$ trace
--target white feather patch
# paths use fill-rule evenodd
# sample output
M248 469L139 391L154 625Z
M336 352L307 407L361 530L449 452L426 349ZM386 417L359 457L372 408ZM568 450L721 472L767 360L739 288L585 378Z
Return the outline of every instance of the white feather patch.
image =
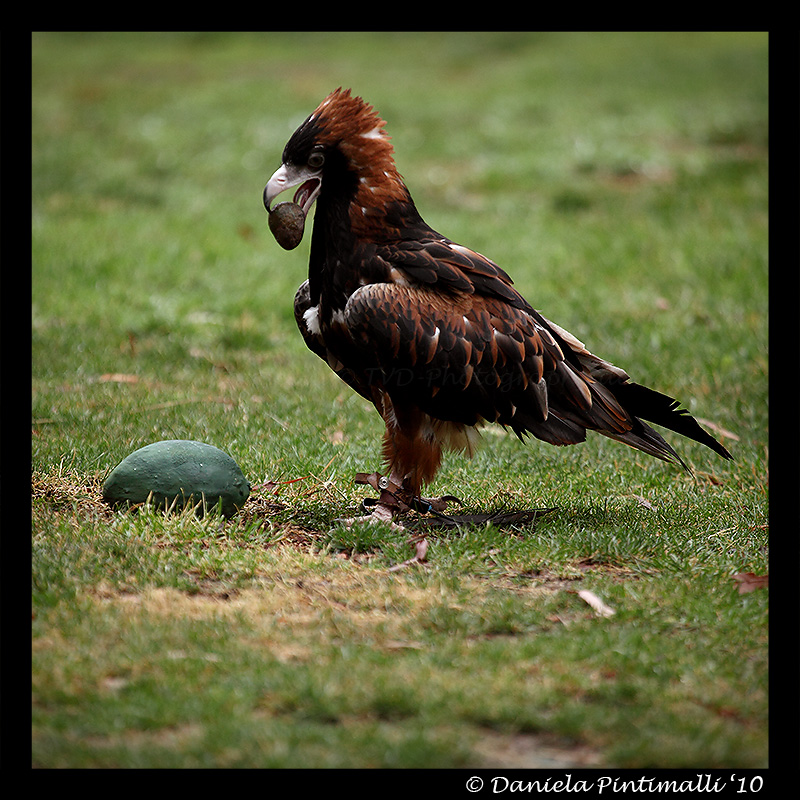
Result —
M319 306L315 306L307 309L303 314L303 318L310 333L316 335L320 335L319 316Z
M481 441L481 435L477 427L452 422L430 419L431 425L435 438L439 440L445 448L458 452L462 452L472 459Z
M374 139L378 139L383 137L383 132L381 126L377 126L369 131L361 134L361 138Z

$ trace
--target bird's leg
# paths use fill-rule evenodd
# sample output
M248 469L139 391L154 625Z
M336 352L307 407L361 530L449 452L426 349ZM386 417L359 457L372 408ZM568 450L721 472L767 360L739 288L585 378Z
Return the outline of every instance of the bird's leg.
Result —
M381 494L379 499L372 502L370 513L364 516L337 520L349 528L354 524L384 523L397 530L404 530L403 526L394 522L394 517L398 514L408 510L409 506L398 496L402 493L403 477L393 471L389 477L383 476L377 473L357 473L356 478L356 483L369 485Z
M380 492L380 496L377 503L371 512L378 520L391 522L394 516L408 509L408 506L403 497L404 478L392 470L389 477L382 476L377 478L377 487Z
M452 495L445 495L435 498L421 497L418 487L406 476L402 476L393 469L389 477L383 476L378 473L357 473L356 483L369 485L381 494L377 501L364 501L372 505L372 515L379 519L388 520L392 517L413 509L419 513L440 516L446 511L447 504L453 502L461 504L460 499Z
M453 521L444 513L449 502L462 503L459 499L451 495L434 498L422 498L419 494L419 487L406 475L401 475L397 470L392 469L389 476L383 476L378 473L357 473L355 480L358 484L370 485L381 496L376 500L365 500L363 505L370 507L370 513L364 516L336 520L348 528L356 524L366 524L383 523L398 531L405 530L404 526L394 521L398 516L412 509L423 514L431 514L442 519ZM426 560L427 542L425 532L415 534L408 542L415 547L415 556L408 563L422 562Z

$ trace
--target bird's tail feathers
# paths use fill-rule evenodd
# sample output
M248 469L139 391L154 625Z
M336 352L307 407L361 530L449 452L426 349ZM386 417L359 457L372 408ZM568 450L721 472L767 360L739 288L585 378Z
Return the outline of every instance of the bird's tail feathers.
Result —
M725 459L733 459L728 450L703 429L687 410L679 408L679 401L642 385L631 382L624 382L614 386L611 390L620 405L631 415L654 423L707 446ZM661 436L643 422L641 432L635 429L622 437L611 436L622 441L632 438L641 439L641 442L626 441L634 446L665 460L683 462ZM651 448L659 449L661 453L654 452Z

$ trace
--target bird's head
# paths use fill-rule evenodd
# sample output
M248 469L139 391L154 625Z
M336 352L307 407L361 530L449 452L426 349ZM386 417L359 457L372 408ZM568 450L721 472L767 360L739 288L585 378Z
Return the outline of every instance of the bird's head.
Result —
M321 195L345 198L351 206L350 215L354 231L363 221L357 218L368 214L355 209L369 209L369 216L392 200L407 196L407 191L394 165L392 146L384 129L385 123L374 110L359 97L353 97L349 89L339 88L328 96L294 133L284 148L281 165L268 181L263 194L264 205L269 212L277 195L297 186L293 200L307 214Z

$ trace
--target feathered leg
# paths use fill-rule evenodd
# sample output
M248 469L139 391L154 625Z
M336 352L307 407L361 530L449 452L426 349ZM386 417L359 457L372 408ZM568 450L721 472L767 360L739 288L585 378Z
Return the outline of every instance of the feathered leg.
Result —
M402 526L394 522L395 517L412 509L425 513L440 513L444 511L448 502L459 500L452 496L430 499L420 497L422 486L432 481L441 463L442 445L422 413L418 411L410 415L401 415L402 423L387 396L383 395L377 404L386 423L383 444L384 462L389 470L389 475L358 473L355 482L371 486L380 495L377 501L364 500L365 506L372 507L368 516L343 521L349 526L356 522L384 522L399 530Z
M432 423L430 418L418 409L414 409L409 413L398 413L395 406L384 418L386 422L383 444L384 461L391 474L382 487L382 502L399 507L400 512L412 509L425 513L440 513L446 510L447 503L458 499L449 495L438 498L423 498L421 494L422 488L433 481L442 461L443 442L440 431Z

